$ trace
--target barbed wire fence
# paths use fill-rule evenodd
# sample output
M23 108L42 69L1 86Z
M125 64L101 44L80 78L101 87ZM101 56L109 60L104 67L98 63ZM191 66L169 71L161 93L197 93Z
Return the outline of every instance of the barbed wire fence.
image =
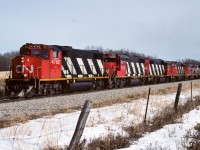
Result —
M48 142L48 138L50 135L53 139L52 143L53 142L58 144L56 146L51 143L47 143L46 147L50 146L49 145L57 147L61 137L66 138L65 141L67 143L64 145L69 145L68 150L72 150L77 143L79 142L83 132L86 122L88 116L90 111L91 106L91 102L87 100L86 100L82 110L80 114L80 112L76 112L68 115L67 116L57 117L52 117L54 118L49 117L41 119L37 119L42 121L42 123L36 128L39 128L36 135L31 136L31 130L34 130L34 126L33 126L28 130L24 128L24 124L18 124L13 127L10 128L13 128L9 131L4 131L4 133L7 132L11 132L10 137L6 137L6 135L4 135L0 134L0 143L4 143L5 146L7 142L7 144L12 150L16 149L20 149L20 147L23 149L22 147L26 147L26 149L37 149L41 147L39 144L44 142L46 139ZM65 128L67 123L70 119L75 117L77 119L79 113L80 115L75 130L74 126ZM72 139L70 143L69 144L69 139L72 137ZM27 134L22 134L24 133L23 131L25 130ZM73 132L75 132L74 133L73 137L71 136Z
M42 119L37 119L36 122L40 123L40 127L36 127L38 128L37 134L32 133L30 132L34 132L34 126L30 126L29 130L22 124L21 123L17 124L9 131L5 131L3 136L0 132L0 143L4 143L5 145L9 145L10 149L15 150L13 149L17 149L21 147L26 147L26 149L42 149L46 147L57 147L57 148L64 145L70 145L70 141L75 130L75 123L72 127L65 126L72 121L71 118L74 118L74 120L78 120L78 117L80 113L80 111L77 112L69 114L66 116L56 117L56 116L52 118L51 117L47 117ZM105 111L115 111L119 110L119 106L116 106L112 108L107 108L103 110ZM90 119L97 116L99 117L99 120L101 120L101 116L100 116L98 111L97 111L91 115ZM74 144L75 144L80 141L81 135L80 133L78 136L79 140L75 141ZM91 129L92 127L95 131L95 125L93 126L94 125L89 125ZM61 143L60 145L58 141L64 141L65 144ZM83 131L83 125L79 130ZM36 111L41 109L31 109ZM0 110L1 111L9 111L6 109L4 110ZM45 143L46 141L46 145L45 145L41 143ZM19 110L17 109L12 109L15 110ZM52 144L52 142L54 143L56 144ZM95 124L99 121L94 123ZM80 124L79 122L77 125ZM46 110L48 109L43 109ZM88 111L87 112L89 115ZM25 125L28 126L30 125ZM10 135L7 134L9 133Z
M59 148L61 146L70 144L70 141L75 130L75 124L71 125L70 123L75 120L78 120L78 117L80 113L80 111L72 113L66 115L66 114L56 116L52 117L45 117L41 119L37 119L34 124L40 124L39 129L38 127L36 132L34 129L34 126L29 127L28 129L24 127L24 125L20 123L11 128L9 128L10 130L6 129L2 132L1 130L0 132L0 144L6 147L7 146L9 145L10 149L14 150L15 149L23 149L23 147L26 147L26 149L42 149L50 147L55 147ZM120 107L116 106L111 108L111 107L103 109L105 111L118 111ZM99 116L100 119L101 117L98 111L97 111L89 117L94 117ZM30 111L34 111L36 112L40 110L41 112L41 109L34 109L30 109ZM13 110L9 110L10 111L19 111L23 109L11 109ZM5 110L0 110L0 112L5 111L9 111L7 110L9 109L3 109ZM42 109L43 110L50 110L48 109ZM25 107L24 110L28 110ZM83 127L81 129L83 132ZM79 133L79 138L81 137ZM54 110L58 110L56 109L51 109ZM93 126L90 127L93 128ZM89 115L88 111L87 112ZM74 118L73 120L71 119ZM66 126L69 125L71 126Z
M17 132L21 132L19 131L23 130L21 131L25 130L20 128L25 128L20 124L15 125L12 130L13 134L13 136L12 137L12 132L10 137L5 137L4 139L1 135L0 140L1 141L5 141L9 144L12 143L12 149L15 149L20 147L20 143L25 146L25 144L28 150L28 146L31 150L31 146L32 144L32 149L37 149L36 146L38 146L39 141L47 140L48 136L54 135L55 134L59 134L57 139L57 143L58 142L60 138L63 133L71 131L72 133L74 130L74 128L68 129L64 129L61 123L61 120L65 118L66 119L71 116L69 116L65 117L55 118L58 120L56 121L54 117L54 123L57 122L61 125L57 127L55 131L52 131L52 130L48 132L44 128L47 123L47 120L49 120L49 118L44 120L42 125L41 130L38 130L38 135L36 134L35 136L25 135L17 136L18 134L20 135L20 133ZM48 126L51 126L52 121L50 121L50 125ZM29 128L33 128L35 127L31 127ZM28 145L25 143L29 143ZM46 139L43 139L44 138Z

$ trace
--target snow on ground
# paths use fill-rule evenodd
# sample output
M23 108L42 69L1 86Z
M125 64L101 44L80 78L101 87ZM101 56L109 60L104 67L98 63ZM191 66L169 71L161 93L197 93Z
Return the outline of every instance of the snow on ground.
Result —
M20 123L16 126L5 128L0 130L0 150L19 149L35 149L42 149L48 146L48 145L53 146L57 145L61 147L65 145L68 145L73 135L80 112L81 111L76 111L78 112L63 114L59 114L49 117L45 117L38 119L29 121L25 123ZM146 105L146 99L140 99L138 100L134 100L129 103L116 104L111 106L93 109L91 111L88 118L82 137L89 141L91 139L108 135L110 133L116 134L118 133L123 134L127 134L121 129L125 126L137 124L143 121ZM151 95L150 100L147 119L151 119L157 113L161 110L168 105L173 105L176 92L171 94L161 95ZM169 128L166 126L159 132L165 133L163 137L163 135L154 133L148 134L137 143L133 145L140 149L139 144L143 145L142 142L151 141L152 145L153 143L152 139L156 139L154 140L154 145L159 138L169 137L171 135L166 131L173 132L169 130L175 129L173 127ZM185 102L190 95L190 91L186 91L181 93L180 102ZM193 89L193 96L198 95L199 91L197 89ZM184 130L186 129L184 124L181 124L181 128ZM169 143L170 137L164 142ZM172 135L175 140L177 135ZM186 119L191 117L190 116L182 121L188 120ZM200 114L194 119L198 119L199 115ZM181 133L186 134L182 130ZM200 113L199 111L194 113ZM176 127L176 129L180 127ZM147 138L151 138L151 140ZM141 140L144 139L144 141Z
M193 110L186 114L185 113L181 119L181 123L180 123L165 125L163 128L151 133L146 133L146 135L135 142L129 147L131 148L124 148L123 150L137 150L156 149L175 150L181 149L185 149L183 144L186 144L187 146L187 140L183 137L188 133L194 135L196 131L194 130L194 126L196 126L199 122L200 124L200 106L197 107L197 108Z

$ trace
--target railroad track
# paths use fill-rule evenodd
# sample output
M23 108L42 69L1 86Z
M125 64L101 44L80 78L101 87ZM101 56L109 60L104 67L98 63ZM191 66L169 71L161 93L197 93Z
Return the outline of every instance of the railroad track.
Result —
M0 104L5 103L17 102L21 101L25 101L35 99L48 98L52 97L51 98L59 96L64 96L68 95L67 96L79 94L84 92L85 93L89 93L87 94L95 92L106 91L114 89L113 87L112 89L108 89L96 90L80 91L77 91L65 93L62 94L48 95L35 96L30 98L17 97L13 98L4 97L0 98ZM185 82L199 80L197 79L193 80L190 80L180 81L166 83L162 83L148 84L143 85L127 86L122 88L126 88L135 87L148 86L154 86L164 84L176 83L177 82L177 83L181 82Z

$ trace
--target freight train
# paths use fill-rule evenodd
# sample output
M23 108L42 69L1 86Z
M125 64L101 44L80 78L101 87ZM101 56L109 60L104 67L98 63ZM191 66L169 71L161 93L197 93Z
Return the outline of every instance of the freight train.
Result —
M177 81L200 78L200 71L199 64L185 64L173 61L165 61L161 59L153 59L140 57L117 53L106 53L96 50L85 50L75 49L69 46L49 45L27 43L20 48L20 54L13 59L9 76L5 81L5 94L10 97L31 97L35 95L50 95L60 93L64 93L78 89L91 90L97 90L107 88L109 89L114 88L120 88L126 86L142 84L148 84Z

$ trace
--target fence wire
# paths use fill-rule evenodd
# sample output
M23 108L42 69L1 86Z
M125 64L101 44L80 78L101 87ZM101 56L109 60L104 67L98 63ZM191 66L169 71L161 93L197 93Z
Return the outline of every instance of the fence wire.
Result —
M5 128L4 134L3 135L0 129L0 143L4 142L8 143L12 143L11 149L13 150L19 148L17 147L21 145L24 143L26 144L33 149L40 149L39 147L41 146L40 143L45 140L52 136L53 138L56 137L55 143L59 143L60 140L63 135L63 137L65 136L66 138L65 145L68 145L70 141L74 131L75 130L76 122L75 120L78 120L78 117L80 113L80 111L78 111L73 113L67 114L62 114L62 116L56 115L50 118L49 116L38 119L35 119L34 122L36 122L40 123L38 127L27 127L28 129L24 129L26 128L23 123L19 123L13 127ZM97 116L101 119L99 108L97 108L92 110L89 116L89 120ZM120 106L114 106L110 107L104 108L101 111L107 112L119 110ZM33 132L34 128L38 128L37 134L32 136L28 134L30 129L30 132ZM16 111L23 110L21 109L15 109L9 110L8 109L0 110L0 112L7 111ZM74 118L74 122L73 126L67 126L68 122L72 121L71 118ZM48 109L31 109L28 111L46 110L50 110ZM93 131L93 126L90 126L91 132ZM28 130L27 133L23 133L24 130ZM6 133L10 133L11 132L10 136ZM52 109L52 111L56 110L58 109ZM23 109L24 110L29 110L27 109ZM30 122L32 121L25 123L26 124ZM0 149L2 149L1 147L0 145ZM9 129L11 130L6 130Z
M23 149L23 147L21 148L19 147L23 144L27 145L29 146L24 149L42 149L50 145L55 146L63 145L63 143L59 144L58 145L59 141L64 141L64 145L68 145L74 132L77 120L80 113L80 111L79 111L72 113L68 114L56 115L52 117L45 117L38 119L34 120L34 124L38 125L39 123L40 127L33 126L27 129L24 129L24 124L19 123L13 127L2 129L0 131L0 149L2 149L7 149L3 147L1 148L2 144L6 145L10 144L10 149L12 150L19 149ZM109 115L109 112L112 111L116 112L120 109L128 109L125 107L129 107L129 103L125 103L124 107L117 105L101 108L101 112L103 111ZM28 110L37 112L38 111L50 111L48 110L55 111L60 109L34 109L24 108L22 109L18 108L14 108L12 109L4 109L0 110L0 112L9 111L13 112L16 111ZM91 110L89 117L91 119L98 116L100 120L101 118L99 108L96 108ZM37 129L38 130L36 135L32 135L32 133L28 134L23 134L23 130L32 130L29 132L32 132ZM40 144L46 140L48 141L50 136L52 136L51 137L50 141L54 139L54 143L47 143L48 145L46 145ZM90 126L91 131L93 132L94 127ZM71 121L75 122L72 126L70 123ZM32 121L28 121L30 122L24 123L27 124ZM10 132L11 132L10 136L8 136ZM126 122L123 123L126 124ZM66 126L69 125L71 126ZM58 144L53 144L56 143Z
M47 118L43 119L42 124L39 124L39 127L33 126L29 128L30 132L33 132L30 130L34 130L34 128L36 128L40 129L40 128L42 129L37 132L40 133L32 136L26 134L22 135L20 132L24 130L26 130L23 124L18 124L13 127L7 128L11 130L10 131L6 128L4 132L4 133L9 132L7 133L11 132L14 133L9 136L9 137L5 135L3 136L1 133L0 138L0 143L2 143L2 141L6 141L8 143L12 143L11 149L13 150L19 148L17 143L21 143L21 144L25 142L26 144L29 140L29 148L25 148L25 149L29 149L31 146L32 144L32 149L38 149L38 143L39 143L50 136L52 136L56 134L57 140L57 144L59 140L63 133L65 134L65 133L69 132L73 133L75 126L73 126L70 128L65 129L63 123L62 125L62 121L65 122L67 122L67 120L75 116L76 115L78 116L79 113L75 113L70 115L56 118L57 117L51 118ZM56 128L54 129L48 130L48 128L51 128L51 126L56 126ZM0 150L4 148L1 148L1 144L0 146ZM38 121L36 120L35 120L36 122ZM65 141L68 142L70 141ZM4 130L3 128L2 130ZM52 125L53 124L55 125Z

